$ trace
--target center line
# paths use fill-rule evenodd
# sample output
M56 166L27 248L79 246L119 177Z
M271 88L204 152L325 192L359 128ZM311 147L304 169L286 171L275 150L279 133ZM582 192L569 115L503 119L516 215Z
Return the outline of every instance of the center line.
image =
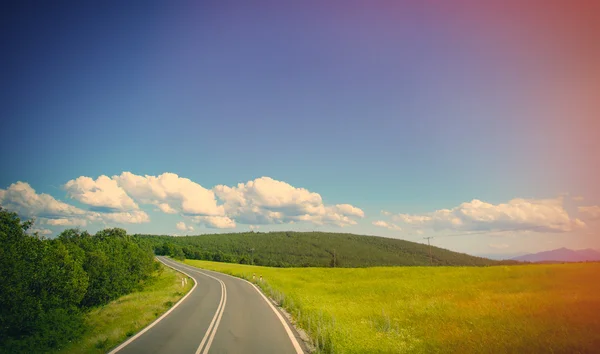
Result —
M220 283L221 287L221 299L219 305L211 322L200 344L195 353L196 354L200 354L205 343L206 343L206 347L204 349L203 354L207 354L209 350L219 325L225 308L227 297L227 293L225 283L221 280L215 277L205 273L197 270L197 268L190 267L181 263L173 262L173 263L187 270L202 274L216 280ZM208 338L208 344L206 342Z

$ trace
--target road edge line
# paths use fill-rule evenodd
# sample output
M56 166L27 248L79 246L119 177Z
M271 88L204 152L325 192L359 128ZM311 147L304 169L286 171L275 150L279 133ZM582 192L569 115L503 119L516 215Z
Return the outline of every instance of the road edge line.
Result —
M168 267L178 272L182 273L194 281L194 285L190 291L184 296L174 305L166 312L150 324L144 328L139 332L124 342L114 349L107 353L109 354L114 354L119 351L138 338L150 329L157 324L169 314L177 307L194 291L197 286L197 283L193 277L189 274L183 271L176 269L160 260L161 259L156 258L159 262Z
M260 294L265 301L275 313L283 325L285 330L289 337L295 349L297 354L305 354L290 327L281 314L274 306L271 302L261 290L254 284L243 278L237 278L243 280L253 286L256 291Z
M255 290L259 293L265 302L269 305L272 310L276 315L282 324L295 349L297 354L306 354L303 350L293 332L281 314L274 306L269 300L266 296L256 285L249 281L243 278L216 271L212 271L221 274L240 280L244 281L253 286ZM189 267L191 267L205 270L205 269L188 265L184 263L178 262Z

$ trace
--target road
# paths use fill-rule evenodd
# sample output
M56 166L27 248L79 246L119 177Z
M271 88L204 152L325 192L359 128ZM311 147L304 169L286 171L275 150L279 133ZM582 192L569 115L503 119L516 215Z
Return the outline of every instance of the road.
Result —
M244 280L219 273L193 267L179 263L164 257L156 257L166 265L186 274L196 280L196 285L181 302L177 304L164 316L113 350L109 354L154 353L166 353L215 354L220 353L297 354L304 353L297 334L275 307L250 283Z

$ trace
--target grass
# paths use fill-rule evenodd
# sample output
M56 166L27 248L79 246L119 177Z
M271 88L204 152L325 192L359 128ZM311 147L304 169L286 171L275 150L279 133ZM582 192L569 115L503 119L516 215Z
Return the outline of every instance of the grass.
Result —
M251 279L253 273L264 278L262 289L290 312L300 327L307 331L321 352L327 353L600 353L600 263L477 267L388 267L366 268L273 268L190 260L186 260L187 264Z
M105 353L118 345L141 330L165 312L190 290L194 282L188 278L187 284L182 288L181 279L187 276L161 265L161 270L156 273L154 278L144 286L142 290L121 297L104 306L96 308L86 314L86 331L82 338L64 348L58 353Z

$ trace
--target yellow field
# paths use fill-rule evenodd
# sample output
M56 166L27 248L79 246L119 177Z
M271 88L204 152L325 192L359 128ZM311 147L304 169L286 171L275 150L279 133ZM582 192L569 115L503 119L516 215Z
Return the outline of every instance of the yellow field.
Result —
M181 287L181 278L186 276L162 265L162 271L156 274L156 278L142 290L124 296L104 306L95 309L86 314L85 322L87 326L87 330L83 337L59 352L61 353L105 353L145 327L165 312L191 289L193 281L188 278L187 286Z
M264 277L263 290L282 304L294 316L301 327L308 331L322 352L331 353L600 353L600 263L487 267L401 267L353 268L272 268L202 261L186 260L187 264L252 279L252 272Z

